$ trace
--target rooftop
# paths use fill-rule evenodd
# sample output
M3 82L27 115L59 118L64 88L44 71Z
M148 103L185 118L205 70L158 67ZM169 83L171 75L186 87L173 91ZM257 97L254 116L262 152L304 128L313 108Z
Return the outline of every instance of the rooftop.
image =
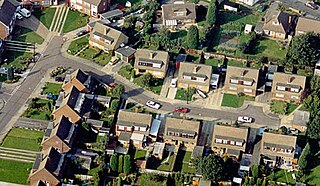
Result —
M200 85L209 86L211 78L212 70L212 66L201 64L192 63L188 62L182 62L184 63L180 63L178 78L178 82L185 83L189 84L196 83ZM184 76L192 76L202 78L204 78L204 81L196 81L189 79L185 79Z
M194 3L190 3L184 2L186 3L172 4L165 4L160 7L162 7L163 15L163 19L165 20L184 19L192 19L192 20L196 19L196 7Z
M167 117L165 127L168 129L173 129L187 131L191 131L197 133L198 133L200 125L200 122L198 121L193 120L179 119L175 118Z
M145 126L145 127L150 125L152 121L152 115L150 114L142 113L138 113L127 110L120 110L118 116L118 118L117 125L134 126Z

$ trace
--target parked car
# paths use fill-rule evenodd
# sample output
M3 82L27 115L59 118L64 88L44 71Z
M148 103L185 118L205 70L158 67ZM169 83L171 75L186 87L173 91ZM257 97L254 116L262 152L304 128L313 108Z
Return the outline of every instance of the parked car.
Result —
M31 16L31 12L25 8L22 8L22 10L21 8L19 12L23 17L28 18Z
M76 37L80 37L87 34L88 33L90 32L86 30L82 30L76 33Z
M160 109L161 105L161 104L151 100L149 100L146 102L146 106L147 106L154 109Z
M310 1L308 2L304 5L314 10L317 10L318 8L318 4L317 6L314 2Z
M170 86L174 88L177 86L177 79L172 79Z
M21 74L22 74L22 70L20 69L14 69L14 73Z
M188 108L184 107L176 107L174 111L180 113L186 113L190 110Z
M248 123L252 123L253 122L253 118L245 116L239 116L237 120L240 122Z
M23 16L21 14L17 13L16 12L16 17L18 20L22 20L23 18Z
M200 90L196 90L196 92L199 96L203 98L207 98L207 96L204 92Z
M40 53L36 53L35 55L34 53L34 62L38 62L41 56L41 54Z
M109 63L112 65L114 65L120 61L120 59L114 56L113 56L110 61Z
M257 10L260 12L264 12L266 10L267 6L268 5L260 5Z

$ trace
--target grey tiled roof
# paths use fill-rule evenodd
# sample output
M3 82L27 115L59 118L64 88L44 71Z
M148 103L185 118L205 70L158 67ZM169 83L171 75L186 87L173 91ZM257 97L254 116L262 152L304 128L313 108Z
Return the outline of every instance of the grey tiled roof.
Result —
M0 0L0 23L1 21L4 25L9 26L12 19L16 11L17 7L20 4L16 1L12 0Z

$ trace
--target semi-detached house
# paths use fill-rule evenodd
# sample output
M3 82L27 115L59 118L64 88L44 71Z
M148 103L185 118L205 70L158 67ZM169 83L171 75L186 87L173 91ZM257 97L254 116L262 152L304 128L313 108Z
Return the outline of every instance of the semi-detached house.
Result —
M16 13L20 8L19 4L17 1L13 0L0 0L0 39L8 39L13 30L16 20Z
M104 13L105 12L109 9L110 1L111 0L70 0L69 4L71 8L73 8L84 14L94 17L98 18L100 14Z

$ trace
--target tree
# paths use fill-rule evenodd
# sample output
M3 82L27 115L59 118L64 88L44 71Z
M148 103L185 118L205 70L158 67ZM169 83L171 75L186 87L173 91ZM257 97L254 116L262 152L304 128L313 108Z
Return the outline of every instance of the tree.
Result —
M253 178L255 179L259 178L260 174L259 170L259 166L257 165L253 165L251 168Z
M320 117L318 115L314 116L313 117L313 112L317 112L315 111L311 111L311 117L308 123L307 124L307 135L310 139L314 139L316 140L320 139L320 119L319 121Z
M14 72L12 67L9 67L7 70L7 80L12 81L14 78Z
M187 37L187 47L191 49L197 49L199 40L199 35L198 28L196 26L192 25L191 25L188 32Z
M211 153L211 155L204 157L199 157L199 160L195 161L197 163L196 166L196 172L197 172L201 173L204 177L206 179L211 181L216 182L222 179L222 176L224 172L224 163L221 157L216 155L212 155Z
M309 32L309 33L301 35L294 37L289 48L287 55L287 63L292 64L298 65L302 67L307 66L315 66L316 63L320 56L320 44L319 46L320 40L320 35L318 34L313 33Z
M118 173L123 173L123 155L119 155L118 166Z
M118 98L122 97L121 96L125 91L124 86L119 84L115 85L115 86L112 91L112 96Z
M132 164L133 166L132 160L130 155L125 155L124 158L124 173L129 174L132 172L133 167Z
M262 184L262 179L261 178L257 178L256 184L257 186L261 186Z
M216 20L217 9L216 0L211 0L210 2L206 16L206 21L208 25L213 26L215 24Z
M146 87L150 87L151 83L153 79L153 78L152 74L148 73L147 74L143 74L141 77L141 84Z
M122 186L122 181L121 177L118 177L117 180L117 186Z
M111 101L110 108L112 111L116 111L118 109L119 105L119 100L117 99L115 99Z
M110 159L110 167L113 172L118 172L118 156L115 154L113 154Z
M308 167L308 163L310 156L311 152L309 143L307 143L303 150L301 155L298 161L299 169L300 170L303 172L305 172L306 171Z
M261 186L267 186L267 179L264 178L262 183Z

